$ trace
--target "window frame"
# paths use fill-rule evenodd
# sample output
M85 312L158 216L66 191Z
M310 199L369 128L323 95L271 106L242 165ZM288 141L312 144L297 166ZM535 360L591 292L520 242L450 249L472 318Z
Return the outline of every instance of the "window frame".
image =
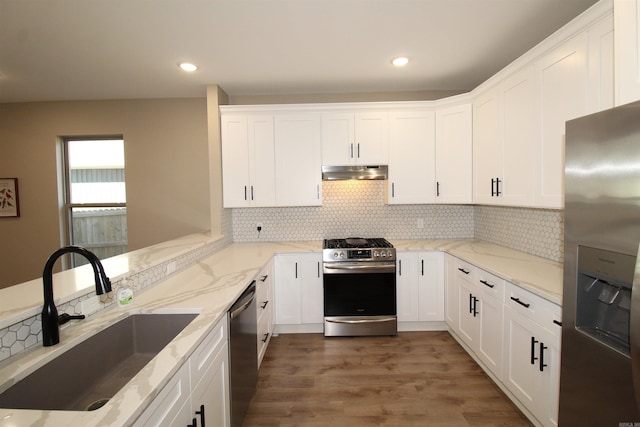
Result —
M122 140L124 143L124 136L121 134L112 134L114 135L66 136L60 137L61 143L63 180L64 184L62 190L63 194L62 207L64 217L63 220L64 230L63 234L64 240L63 245L70 245L74 244L73 227L73 208L126 208L128 203L71 203L71 169L69 159L69 154L68 143L74 141ZM70 267L74 268L72 256ZM125 188L126 186L126 178L125 180Z

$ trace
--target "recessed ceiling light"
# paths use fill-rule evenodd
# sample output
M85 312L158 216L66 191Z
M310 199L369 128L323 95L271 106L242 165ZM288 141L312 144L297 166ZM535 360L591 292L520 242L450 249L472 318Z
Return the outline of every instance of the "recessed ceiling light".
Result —
M181 62L183 63L179 63L178 65L183 71L192 72L197 70L199 68L194 64L186 62Z
M394 66L399 67L401 67L407 65L409 61L409 58L407 57L395 57L391 62Z

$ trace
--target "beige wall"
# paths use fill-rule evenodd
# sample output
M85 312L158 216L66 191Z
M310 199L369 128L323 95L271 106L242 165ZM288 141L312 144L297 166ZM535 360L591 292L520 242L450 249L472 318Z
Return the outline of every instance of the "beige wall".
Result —
M16 219L0 218L0 288L39 277L48 256L61 245L58 209L57 150L58 136L123 134L125 142L126 181L128 212L129 251L191 233L210 229L210 208L207 121L207 100L195 99L131 100L56 102L0 104L0 177L18 177L19 183L21 217Z

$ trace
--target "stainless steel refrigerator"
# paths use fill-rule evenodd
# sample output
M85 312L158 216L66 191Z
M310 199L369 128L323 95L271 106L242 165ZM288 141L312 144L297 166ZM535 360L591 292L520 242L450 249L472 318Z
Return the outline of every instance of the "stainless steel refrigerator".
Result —
M640 424L639 398L640 394L640 277L640 265L636 266L640 234L640 101L570 121L566 125L564 276L559 423L560 427L583 426L616 427Z

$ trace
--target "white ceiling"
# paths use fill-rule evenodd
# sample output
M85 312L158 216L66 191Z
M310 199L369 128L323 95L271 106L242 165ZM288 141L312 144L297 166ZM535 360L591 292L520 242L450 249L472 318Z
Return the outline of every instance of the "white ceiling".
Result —
M448 90L471 90L593 4L596 0L0 0L0 102L60 100L186 97L205 97L207 84L218 84L230 95L266 95ZM412 60L404 69L394 69L389 60L398 55L409 56ZM177 68L179 61L191 61L199 65L199 70L189 75Z

